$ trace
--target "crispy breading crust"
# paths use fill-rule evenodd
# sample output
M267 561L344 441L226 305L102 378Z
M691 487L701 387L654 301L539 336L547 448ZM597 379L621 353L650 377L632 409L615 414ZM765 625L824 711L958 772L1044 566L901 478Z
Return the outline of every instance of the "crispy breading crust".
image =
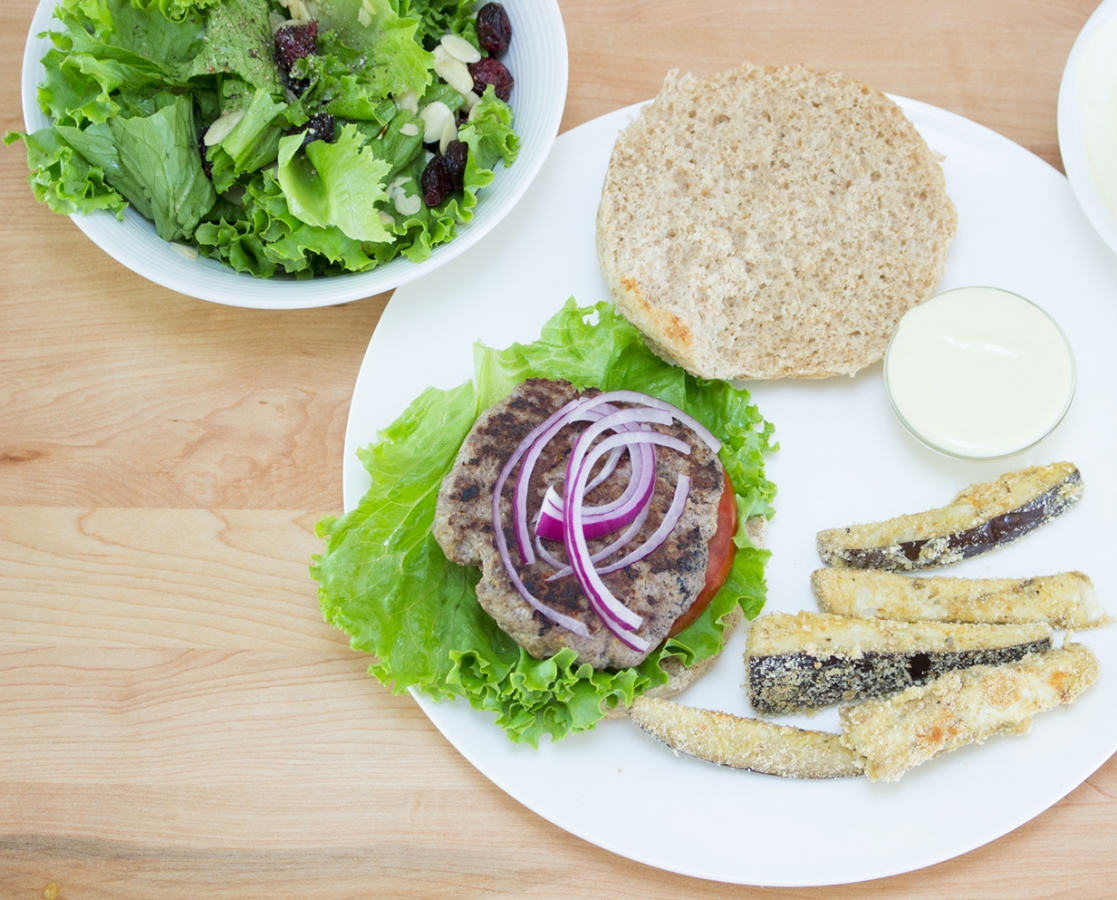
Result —
M909 570L950 564L1009 543L1046 523L1075 504L1083 494L1081 474L1071 462L1061 462L1007 473L992 482L972 484L959 492L949 505L920 513L900 516L881 522L819 531L816 543L821 560L827 565L839 567Z
M838 735L795 728L718 712L688 707L669 701L645 697L637 698L630 711L631 719L644 730L677 751L727 767L786 777L816 779L850 777L862 774L863 762L857 753L841 745Z
M1029 578L969 579L941 577L915 577L880 571L833 568L816 570L811 577L812 589L822 611L840 615L910 621L926 620L956 622L1014 623L1045 622L1058 629L1084 629L1110 624L1113 620L1100 605L1090 579L1078 571Z
M949 673L925 686L914 687L890 699L841 708L842 745L866 758L865 772L873 780L897 781L907 770L944 753L972 743L980 743L997 734L1022 734L1029 731L1033 714L1073 702L1098 676L1098 662L1092 651L1084 645L1066 644L1063 648L1051 650L1006 666L985 666Z

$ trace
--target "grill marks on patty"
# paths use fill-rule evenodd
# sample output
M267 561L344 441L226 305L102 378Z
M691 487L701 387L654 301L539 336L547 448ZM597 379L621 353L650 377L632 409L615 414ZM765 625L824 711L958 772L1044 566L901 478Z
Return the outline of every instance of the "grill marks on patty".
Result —
M549 658L567 645L578 653L578 661L599 668L636 666L645 656L619 642L597 617L573 576L547 583L553 567L540 559L533 566L522 567L513 534L512 497L519 466L514 469L501 494L501 519L514 564L529 592L554 609L584 621L590 633L589 639L573 634L532 609L511 584L492 538L492 493L502 467L529 431L579 394L569 383L534 379L523 383L508 397L482 414L464 441L452 470L444 480L435 511L434 535L451 562L482 567L482 578L476 589L479 602L503 630L537 658ZM715 454L687 427L677 424L670 427L652 426L683 439L693 448L688 456L657 447L657 481L650 514L640 534L622 553L632 549L654 532L670 504L680 473L691 476L691 488L685 512L669 538L653 553L628 568L602 576L607 586L626 606L646 619L638 633L655 646L665 637L676 618L689 607L704 585L710 539L716 530L718 505L723 487L723 469ZM561 492L567 457L585 422L565 427L543 451L529 484L528 519L534 522L549 484ZM618 497L628 480L631 467L626 455L613 475L586 497L589 504L597 505ZM588 543L593 552L616 538L617 533ZM558 558L566 559L565 549L557 542L544 543Z

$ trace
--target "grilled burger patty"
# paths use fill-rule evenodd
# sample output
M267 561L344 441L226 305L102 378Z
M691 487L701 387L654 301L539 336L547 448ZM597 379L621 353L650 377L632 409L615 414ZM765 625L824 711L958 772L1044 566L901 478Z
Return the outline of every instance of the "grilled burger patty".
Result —
M519 465L505 483L501 499L501 519L514 565L529 592L552 608L582 621L590 631L588 639L573 633L535 611L510 582L493 539L492 492L503 466L530 431L579 394L570 383L534 378L518 386L511 395L483 413L465 439L453 467L444 480L437 501L433 533L448 559L459 564L482 567L482 578L476 589L478 600L500 628L536 658L548 658L568 646L578 653L578 662L601 668L636 666L646 656L617 640L594 612L573 575L548 583L553 567L541 559L523 568L516 547L512 523L512 496ZM645 620L637 633L655 647L666 637L676 619L690 607L704 586L708 561L708 543L717 529L718 507L726 479L718 457L686 425L651 426L686 441L692 448L689 456L658 447L656 485L650 514L639 536L622 553L637 546L655 531L671 502L679 475L688 474L692 482L684 514L666 541L651 554L622 570L601 576L613 595ZM535 522L548 485L561 492L568 454L585 423L565 427L544 450L528 486L528 522ZM597 505L617 498L627 484L630 470L627 454L613 475L586 496L587 505ZM616 538L616 534L588 542L592 553ZM548 549L561 559L567 558L560 542L547 542Z

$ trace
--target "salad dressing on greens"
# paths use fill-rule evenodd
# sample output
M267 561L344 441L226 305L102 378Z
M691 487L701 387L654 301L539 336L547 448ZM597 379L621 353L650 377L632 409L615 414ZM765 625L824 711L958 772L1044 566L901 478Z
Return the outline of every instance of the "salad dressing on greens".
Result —
M128 205L152 222L161 239L196 246L200 253L259 277L286 274L305 277L364 271L403 255L418 263L471 219L479 190L491 182L497 162L512 165L519 148L511 107L484 83L464 94L437 76L436 52L444 35L453 35L480 54L471 0L102 0L61 0L37 98L54 125L31 134L8 134L5 141L24 139L35 195L62 214L106 210L121 218ZM446 133L461 145L451 186L424 202L421 180L432 159L439 163L448 142L425 148L422 110L437 101L454 114ZM306 47L279 60L276 33L298 31Z

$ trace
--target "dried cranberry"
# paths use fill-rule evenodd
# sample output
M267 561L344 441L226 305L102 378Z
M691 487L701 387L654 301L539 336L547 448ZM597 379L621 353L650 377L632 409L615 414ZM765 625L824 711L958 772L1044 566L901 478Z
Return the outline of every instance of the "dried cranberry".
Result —
M322 140L332 144L334 138L335 128L335 121L334 116L326 112L320 112L311 116L303 127L306 132L301 147L305 148L311 141Z
M276 64L284 73L288 72L296 60L317 53L316 39L318 28L318 21L312 21L305 23L281 26L274 35L274 52Z
M463 142L455 140L448 143L446 150L442 157L445 170L451 181L455 190L459 191L463 189L464 183L464 176L468 155L468 145Z
M430 161L423 172L420 179L420 188L426 205L431 208L437 207L454 189L453 178L447 170L444 157L435 155Z
M502 5L498 3L488 3L479 10L476 17L476 27L479 43L492 56L499 56L507 50L512 36L512 28L509 18Z
M276 64L284 84L294 93L301 96L309 85L304 79L295 79L290 77L290 69L297 60L317 53L316 41L318 26L317 20L301 24L283 26L276 31L274 38L274 55Z
M474 81L476 94L483 93L485 86L491 84L497 97L504 101L508 101L514 82L513 77L503 63L494 58L489 57L467 66Z

